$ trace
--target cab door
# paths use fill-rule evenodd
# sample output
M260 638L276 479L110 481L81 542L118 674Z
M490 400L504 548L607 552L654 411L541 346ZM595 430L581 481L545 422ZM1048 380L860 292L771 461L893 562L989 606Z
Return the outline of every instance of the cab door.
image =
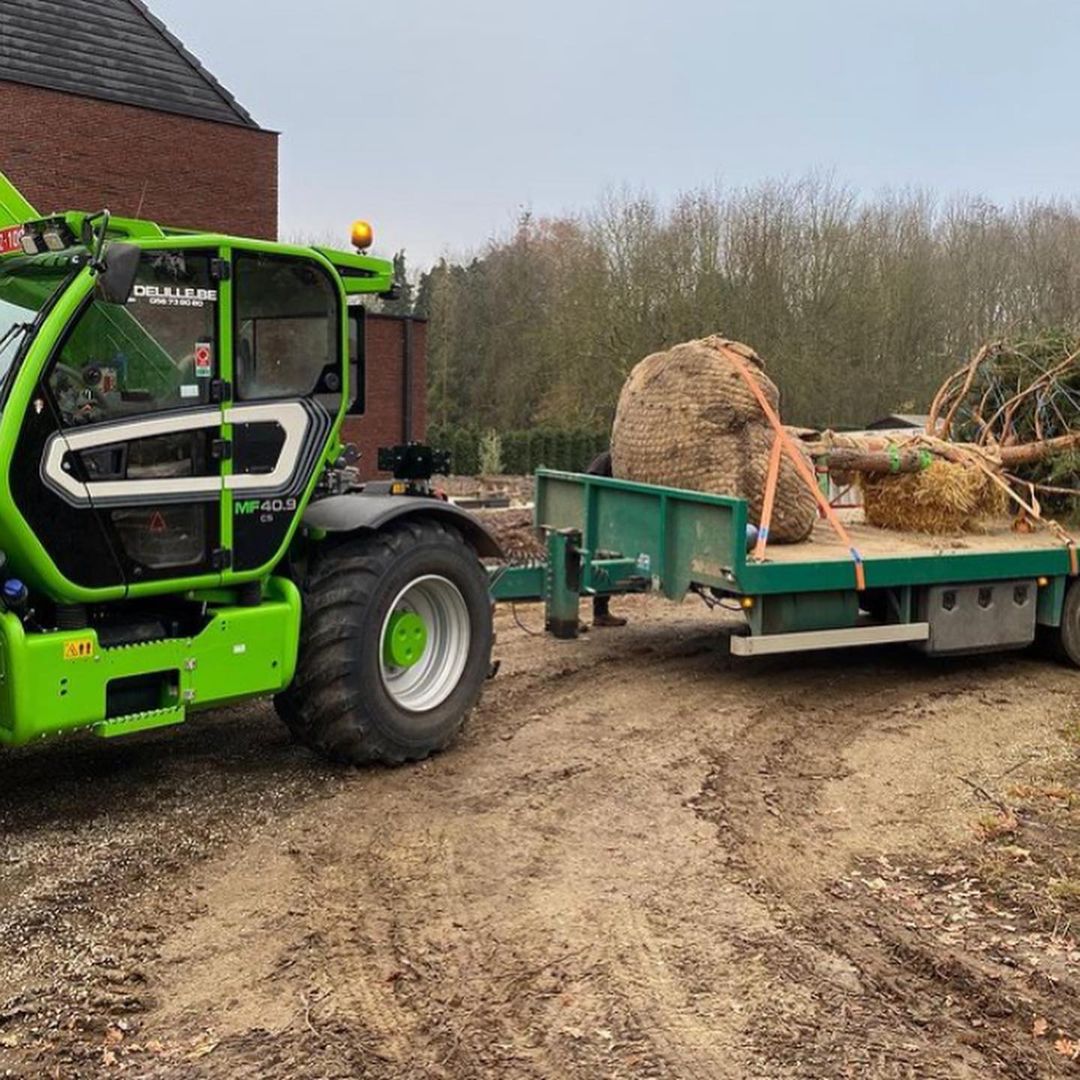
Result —
M225 480L227 502L231 502L231 571L248 575L271 568L296 525L310 481L322 464L329 437L342 402L344 302L339 283L321 262L309 257L266 253L257 249L233 249L230 287L232 344L231 399L225 413L232 455Z
M64 575L77 584L93 587L111 583L134 585L164 580L203 579L222 570L221 518L223 498L221 381L219 367L219 282L224 264L218 251L177 249L144 251L132 296L126 306L109 305L90 295L45 368L17 453L40 456L32 470L40 478L31 524ZM93 537L92 558L79 550L78 536Z

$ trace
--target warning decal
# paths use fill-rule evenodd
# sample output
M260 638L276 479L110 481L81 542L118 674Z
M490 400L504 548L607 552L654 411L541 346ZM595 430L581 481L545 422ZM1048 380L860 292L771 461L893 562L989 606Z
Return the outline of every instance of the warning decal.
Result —
M94 651L94 639L89 637L70 640L64 643L64 660L68 661L92 658Z
M213 368L213 350L210 342L199 342L195 344L194 355L194 366L196 378L208 378L212 376Z

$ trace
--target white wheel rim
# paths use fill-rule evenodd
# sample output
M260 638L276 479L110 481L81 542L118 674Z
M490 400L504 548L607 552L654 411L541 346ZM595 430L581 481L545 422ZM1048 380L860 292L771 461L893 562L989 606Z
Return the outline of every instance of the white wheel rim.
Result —
M379 639L379 658L381 678L388 694L401 709L417 713L430 711L444 702L458 685L467 664L471 640L471 627L467 605L460 591L454 583L439 575L428 575L416 579L402 589L387 612ZM397 612L412 612L423 620L427 633L426 645L419 659L409 667L397 667L387 661L384 646L392 619Z

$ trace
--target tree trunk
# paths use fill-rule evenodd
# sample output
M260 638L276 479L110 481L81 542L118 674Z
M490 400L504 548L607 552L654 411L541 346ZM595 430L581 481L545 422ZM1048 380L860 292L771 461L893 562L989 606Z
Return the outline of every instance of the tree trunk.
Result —
M959 443L930 448L905 447L902 443L890 446L888 440L872 436L864 440L859 440L860 445L848 447L806 443L802 446L811 456L825 464L831 473L857 472L873 474L918 472L927 466L927 452L947 460L962 461L965 444ZM996 449L996 455L1006 469L1010 470L1029 465L1050 456L1080 447L1080 431L1052 439ZM986 453L985 449L972 447L976 451Z

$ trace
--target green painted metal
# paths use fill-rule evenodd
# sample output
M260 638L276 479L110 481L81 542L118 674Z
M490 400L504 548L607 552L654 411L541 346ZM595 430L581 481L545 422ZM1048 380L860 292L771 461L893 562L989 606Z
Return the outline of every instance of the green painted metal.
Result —
M1037 600L1037 624L1056 628L1061 625L1065 594L1069 579L1063 575L1048 578L1047 583L1039 588Z
M854 562L843 558L755 563L746 551L747 504L743 500L606 478L541 470L537 474L536 519L539 526L581 529L584 549L617 552L630 558L637 551L639 564L650 571L654 587L673 599L680 599L694 582L748 595L853 590L855 583ZM963 549L932 551L915 555L865 558L867 588L1068 575L1068 550L1048 538L1046 548L1020 548L991 552Z
M693 584L753 599L749 617L754 632L777 633L854 625L859 609L853 560L838 558L754 562L746 551L748 508L744 500L601 477L539 470L536 479L536 524L547 530L573 530L580 534L581 581L589 583L596 552L635 563L638 578L671 599L682 599ZM1044 625L1058 625L1070 568L1068 550L1048 537L1045 548L1020 547L996 551L950 549L910 555L864 558L867 589L889 589L900 601L894 613L902 621L911 621L912 590L920 586L1045 577L1049 584L1040 590L1038 620ZM495 598L521 598L539 582L536 568L516 572L511 570L493 580ZM549 573L541 584L546 589L567 587L564 580Z
M236 386L234 354L233 284L231 278L218 282L218 344L220 376L230 385ZM234 550L234 526L235 496L231 490L223 487L220 505L220 542L223 549ZM224 421L225 407L224 403L220 436L232 445L234 437L233 426ZM223 481L233 473L233 461L231 455L220 463ZM233 252L231 245L225 244L219 248L219 257L231 263Z
M263 603L256 607L219 607L209 612L206 627L193 636L108 648L102 647L94 630L28 633L19 619L9 612L0 614L0 744L19 745L58 732L89 728L107 736L179 722L189 713L257 695L272 694L286 687L294 675L301 620L301 599L297 587L286 578L270 578ZM160 672L169 675L163 682L175 688L175 698L162 700L158 708L123 716L107 716L106 701L109 681Z
M581 534L572 527L558 530L552 529L547 533L547 556L544 589L545 611L545 622L547 629L557 637L570 638L577 636L579 627L579 604L581 592L581 572L582 560L580 552Z
M613 595L647 590L650 581L642 575L636 559L615 558L611 559L590 557L587 552L582 552L582 595ZM498 602L540 600L544 599L547 562L540 563L492 569L490 586L493 598Z
M324 470L341 453L341 427L350 401L347 297L385 292L393 285L393 264L369 256L282 243L165 230L153 223L115 217L110 224L110 235L148 251L171 250L207 251L226 259L239 250L307 258L327 271L338 289L341 306L341 404L319 460L301 494L291 530L264 564L241 572L231 571L103 588L87 588L67 579L57 568L14 504L8 468L0 468L0 547L7 555L9 571L23 578L31 588L63 603L90 603L244 584L265 579L288 551L298 529L302 513ZM26 279L24 290L28 321L54 288L61 294L22 350L6 407L0 415L0 462L9 462L40 377L59 342L93 291L95 281L87 267L67 278L59 256L43 255L34 260L11 256L0 263L0 297L11 299L6 290L24 285L28 262L41 267L57 264L56 277ZM219 284L219 356L222 378L232 383L233 367L232 288L228 280ZM122 309L111 311L99 306L137 356L151 348ZM6 179L0 183L0 200L20 222L39 217ZM221 533L224 547L231 541L233 514L232 494L223 490L221 500ZM69 212L61 216L78 236L86 213ZM226 460L221 468L223 477L232 466Z
M819 591L783 594L767 594L755 598L753 606L745 613L753 634L777 634L849 627L855 625L859 614L858 594L852 590L823 592Z
M422 617L412 611L397 611L391 615L384 638L383 648L385 661L388 666L404 669L412 668L422 657L428 641L428 630Z
M4 174L0 171L0 229L22 225L27 221L38 218L38 213Z
M730 589L734 582L733 570L745 556L747 506L742 500L606 478L542 470L538 470L535 519L538 525L580 530L584 551L605 552L634 561L638 576L672 599L682 599L693 581Z
M358 295L375 292L380 293L390 291L394 284L394 274L392 264L372 256L351 252L344 252L317 246L315 250L328 259L341 274L346 292L350 295Z
M497 602L511 602L543 599L546 574L546 562L523 566L500 567L492 570L490 576L490 588L493 599Z
M1000 552L946 551L907 556L867 558L864 563L868 588L878 588L1000 580L1029 577L1067 575L1069 571L1068 553L1062 546L1043 549L1026 548ZM834 590L854 587L852 564L844 560L745 564L737 570L738 591L750 594Z
M93 726L92 730L95 735L102 738L114 738L182 723L186 718L186 711L181 705L136 713L113 720L108 720Z
M103 646L96 631L41 631L0 606L0 744L19 745L56 733L87 728L106 738L181 723L191 712L282 690L294 678L299 642L302 597L291 580L273 574L286 552L297 546L303 511L325 471L341 454L341 428L349 402L348 305L351 298L387 293L395 283L392 263L365 254L165 228L151 221L112 217L106 241L134 244L144 251L185 251L209 254L228 264L239 251L302 258L324 270L338 292L341 404L297 502L290 530L262 565L239 573L231 569L105 588L86 588L66 578L21 514L13 498L11 466L25 417L41 410L39 382L74 322L88 306L102 320L150 391L174 392L176 386L158 386L160 371L168 372L157 344L125 310L94 299L95 282L84 247L29 257L17 249L0 257L0 310L5 311L4 331L17 324L33 324L28 334L11 337L0 368L10 367L0 424L0 548L7 557L7 574L23 579L34 594L57 604L99 605L128 599L170 595L204 605L205 621L197 634L117 647ZM74 237L83 237L89 211L75 209L43 218L0 173L0 230L63 223ZM235 385L233 285L228 274L218 284L217 361L222 386ZM403 613L393 624L386 647L398 666L410 666L423 653L428 631L418 616ZM232 548L234 499L223 483L233 467L227 455L221 464L220 546ZM252 583L261 584L262 602L251 606L249 589L241 604L237 590ZM224 400L220 436L231 438L223 413L233 402ZM305 553L320 537L304 536ZM10 247L19 233L4 238Z

